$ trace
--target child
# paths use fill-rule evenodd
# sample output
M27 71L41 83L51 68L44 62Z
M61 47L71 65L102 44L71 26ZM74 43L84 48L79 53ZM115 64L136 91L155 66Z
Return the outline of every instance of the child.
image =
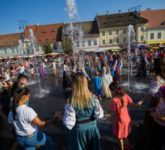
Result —
M39 128L42 128L46 126L49 122L40 120L40 119L35 111L30 107L28 105L29 100L30 96L30 92L28 88L23 88L16 92L13 98L14 98L11 111L9 112L8 119L9 124L14 128L14 129L16 140L24 149L29 150L27 149L35 150L35 147L44 145L46 150L53 150L53 143L51 139L43 132L40 131Z
M100 101L101 99L102 93L101 89L102 91L102 79L100 75L100 72L96 72L96 75L94 79L95 91L99 99Z
M119 140L120 144L120 149L123 150L124 150L124 140L126 140L131 130L131 120L127 107L129 105L131 105L138 108L142 105L143 102L141 101L138 102L138 104L134 104L130 96L125 93L119 86L115 91L115 96L112 100L112 101L110 105L110 109L112 113L113 119L113 133L115 137Z
M106 67L106 69L103 73L102 78L102 85L103 95L107 98L111 98L112 96L111 92L109 88L110 85L113 81L112 76L111 76L109 67Z

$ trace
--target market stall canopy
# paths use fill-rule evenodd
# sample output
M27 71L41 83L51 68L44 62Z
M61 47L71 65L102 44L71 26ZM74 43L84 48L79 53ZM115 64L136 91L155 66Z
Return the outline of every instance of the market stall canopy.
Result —
M137 46L136 47L141 49L148 48L150 46L147 44L137 44Z
M59 54L60 53L53 53L55 52L46 54L46 56L55 56Z
M93 49L89 50L88 48L88 50L86 49L80 51L89 52L95 52L95 53L99 52L112 51L120 51L121 49L121 47L117 46L110 46L108 47L101 47L97 49Z

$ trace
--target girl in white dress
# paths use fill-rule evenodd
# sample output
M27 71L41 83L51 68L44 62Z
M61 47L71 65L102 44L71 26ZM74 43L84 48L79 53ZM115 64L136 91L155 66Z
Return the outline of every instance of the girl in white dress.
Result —
M103 70L102 81L102 85L103 95L107 98L113 97L112 96L109 86L110 86L110 85L113 81L113 79L110 72L110 68L108 66L104 68L106 69Z

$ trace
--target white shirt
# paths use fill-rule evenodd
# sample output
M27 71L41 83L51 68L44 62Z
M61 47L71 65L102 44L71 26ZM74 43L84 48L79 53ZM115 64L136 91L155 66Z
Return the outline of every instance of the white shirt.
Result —
M152 96L156 96L154 95L158 93L160 87L164 84L165 84L165 80L163 79L158 80L160 81L153 80L151 81L150 90L149 91Z
M65 126L70 130L75 126L76 122L76 113L72 105L68 104L66 104L64 109L65 109L63 121ZM100 119L104 117L104 112L102 108L98 99L96 99L96 103L94 109L94 115L96 119Z
M52 64L52 68L55 69L56 69L56 63L54 61Z
M33 134L36 130L36 126L32 125L32 122L37 115L35 111L31 108L25 105L21 105L16 108L16 114L15 121L13 117L13 113L14 112L10 111L8 117L8 122L14 126L16 134L20 136L27 136Z
M69 70L69 67L68 66L64 64L63 66L63 70L66 72L70 71Z
M19 73L21 74L25 72L25 68L22 66L21 68L20 66Z

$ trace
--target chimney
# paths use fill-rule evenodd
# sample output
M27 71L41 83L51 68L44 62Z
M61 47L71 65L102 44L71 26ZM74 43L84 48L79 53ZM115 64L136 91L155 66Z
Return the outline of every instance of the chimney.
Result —
M118 13L121 13L122 12L120 8L118 11Z
M148 11L152 9L150 8L145 9Z
M109 11L106 11L106 14L109 15Z

